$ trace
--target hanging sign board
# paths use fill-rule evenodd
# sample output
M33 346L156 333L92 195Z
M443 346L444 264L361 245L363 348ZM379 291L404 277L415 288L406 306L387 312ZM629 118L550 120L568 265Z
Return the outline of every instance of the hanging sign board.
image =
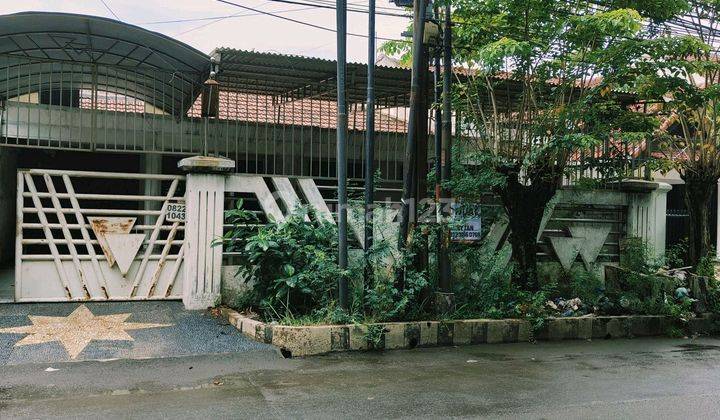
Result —
M481 240L481 205L465 204L462 205L455 203L452 208L452 215L455 226L451 232L451 240L458 242L475 242Z
M182 203L169 203L168 206L166 216L166 221L174 223L177 222L184 223L186 220L186 205Z

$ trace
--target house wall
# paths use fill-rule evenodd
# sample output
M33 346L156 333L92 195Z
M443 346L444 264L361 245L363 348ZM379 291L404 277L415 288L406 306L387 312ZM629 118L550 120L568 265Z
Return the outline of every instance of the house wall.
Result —
M543 235L538 238L544 245L544 261L553 264L578 267L599 266L615 263L618 239L622 236L640 236L653 243L655 251L664 252L666 192L671 188L665 184L634 181L625 185L620 185L617 190L595 191L568 189L561 191L546 221ZM12 260L15 219L15 173L17 166L47 168L93 170L124 172L154 172L163 167L172 159L144 161L134 154L83 153L56 151L18 150L0 147L0 222L0 238L10 238L0 241L1 258ZM222 284L226 301L230 296L240 294L248 285L227 281ZM595 256L588 259L588 244L591 238L596 237L596 232L601 233L604 240L595 245ZM606 232L602 228L608 224L618 225L622 221L611 217L623 208L622 229L611 229ZM148 186L131 184L126 186L128 194L137 193ZM226 271L223 275L224 279L233 278L233 274ZM497 241L506 240L501 231ZM499 243L492 248L499 249L503 245Z
M642 181L633 181L605 190L588 190L579 188L567 187L559 191L548 207L538 239L539 276L542 282L553 283L566 276L565 272L592 271L600 278L604 278L604 266L619 264L621 242L628 237L640 237L649 244L659 258L665 252L665 216L666 196L671 187L667 184ZM502 213L497 220L487 223L489 231L485 236L479 252L498 250L500 259L496 263L504 265L510 262L512 251L508 241L507 220ZM463 261L458 261L454 270L459 277L469 275Z

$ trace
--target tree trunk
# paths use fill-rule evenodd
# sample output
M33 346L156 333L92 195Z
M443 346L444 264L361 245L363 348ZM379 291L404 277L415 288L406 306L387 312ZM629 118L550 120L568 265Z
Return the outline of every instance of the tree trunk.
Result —
M682 178L685 182L685 188L684 201L689 214L690 222L688 237L688 263L696 267L702 258L708 256L712 249L711 236L711 230L710 211L712 204L711 202L714 190L717 188L717 178L711 174L694 172L684 174Z
M558 183L554 177L538 177L541 179L530 185L524 185L520 183L517 176L509 175L505 186L497 192L501 199L509 220L510 233L508 239L512 247L512 258L516 265L513 275L513 282L524 290L533 291L540 290L537 275L537 241L546 207L557 191Z

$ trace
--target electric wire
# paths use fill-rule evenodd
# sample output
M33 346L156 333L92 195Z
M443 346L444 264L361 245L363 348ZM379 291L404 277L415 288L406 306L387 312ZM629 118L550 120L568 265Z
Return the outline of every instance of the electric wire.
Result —
M338 32L334 29L319 25L279 15L269 12L243 5L227 0L215 0L218 2L237 7L269 16L294 23L329 32L335 33ZM401 42L411 42L407 40L396 39L381 37L375 37L379 40ZM347 35L350 36L362 38L368 38L368 35L347 32Z
M179 33L175 36L181 36L186 34L197 30L202 29L213 24L218 23L225 19L242 17L259 16L264 14L262 13L250 12L252 13L238 13L231 15L224 16L215 18L212 22L210 22L194 27ZM298 8L275 11L273 13L285 13L301 11L305 11L314 9L314 7L304 7L302 8Z
M236 14L213 16L194 18L189 18L165 20L143 22L137 23L141 25L156 25L182 23L197 22L203 21L218 20L229 18L253 16L259 15L262 13L250 13L246 14ZM324 8L334 9L334 2L330 2L319 0L309 1L311 0L306 0L306 4L311 7L299 9L292 9L273 11L273 13L286 13L296 11L313 9L318 7L318 4L322 5L326 5L329 7L321 7ZM384 16L404 17L410 18L410 15L389 14L389 13ZM355 11L366 14L370 11L357 9ZM356 6L362 6L361 4L355 3L348 3L349 5ZM396 10L396 8L382 8L389 10Z
M114 16L116 20L121 21L123 20L118 17L118 16L110 7L106 2L105 0L100 0L100 1L109 12Z
M290 0L268 0L270 1L280 3L300 5L313 6L319 8L331 10L335 10L337 8L330 4L317 1L312 2L308 0L304 1ZM411 18L410 15L388 12L380 11L376 11L375 14L378 15L395 17L406 18ZM370 10L357 9L348 7L347 10L348 12L361 13L367 14Z

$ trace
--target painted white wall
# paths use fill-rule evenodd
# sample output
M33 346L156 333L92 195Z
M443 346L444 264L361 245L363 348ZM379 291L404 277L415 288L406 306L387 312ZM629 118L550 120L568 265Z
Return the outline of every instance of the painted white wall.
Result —
M634 236L642 238L648 243L657 257L661 257L665 256L666 238L667 204L667 193L673 188L670 184L659 182L656 189L650 192L642 193L628 193L628 208L627 231L630 236Z

